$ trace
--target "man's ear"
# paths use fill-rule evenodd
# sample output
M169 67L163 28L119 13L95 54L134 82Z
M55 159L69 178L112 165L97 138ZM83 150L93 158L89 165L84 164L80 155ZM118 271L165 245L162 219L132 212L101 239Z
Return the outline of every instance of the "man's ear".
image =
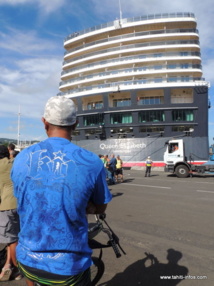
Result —
M46 118L42 117L42 121L44 125L46 132L48 132L49 128L49 123L44 119Z
M77 119L76 123L71 127L73 127L72 130L75 130L79 122Z

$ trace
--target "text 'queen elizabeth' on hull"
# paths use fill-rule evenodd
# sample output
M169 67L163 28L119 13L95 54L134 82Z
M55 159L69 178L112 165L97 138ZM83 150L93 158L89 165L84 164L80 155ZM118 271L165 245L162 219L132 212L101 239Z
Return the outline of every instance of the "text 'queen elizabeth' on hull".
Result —
M208 91L209 83L203 79L198 29L195 16L191 13L175 13L171 14L158 14L117 20L71 34L65 39L64 44L65 51L61 77L59 96L64 95L74 100L76 104L79 124L72 139L75 143L98 154L111 154L120 155L126 166L139 166L143 164L147 156L151 156L156 165L163 165L163 155L166 141L175 137L182 137L185 142L187 156L191 156L197 162L207 160L209 151L208 144Z

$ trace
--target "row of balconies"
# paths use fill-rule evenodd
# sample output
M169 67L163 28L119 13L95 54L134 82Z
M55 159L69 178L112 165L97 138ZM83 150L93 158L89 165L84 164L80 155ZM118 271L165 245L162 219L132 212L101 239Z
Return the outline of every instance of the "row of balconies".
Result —
M147 105L157 105L164 104L164 98L163 96L161 97L139 97L136 99L137 103L138 106ZM115 99L110 101L109 106L109 107L114 108L127 107L132 105L131 98L127 98L129 99ZM103 109L104 107L104 105L102 101L98 101L100 102L94 102L86 104L83 105L82 108L83 111L92 110L96 110ZM193 98L191 97L185 97L180 96L178 97L171 97L171 103L174 104L180 104L193 103Z
M65 51L64 55L72 54L74 52L85 49L90 47L91 48L96 47L96 49L98 44L100 48L104 43L105 45L109 43L120 41L120 44L121 43L128 40L128 41L135 40L133 41L138 41L139 36L143 41L142 37L149 36L163 37L175 36L175 34L179 34L179 38L181 36L185 37L187 33L192 35L195 34L198 38L198 30L196 29L162 29L164 30L160 30L144 31L131 33L123 35L109 37L92 42L88 43L84 43L81 45L77 47Z
M88 64L83 65L73 68L65 70L62 71L61 76L62 74L62 79L76 73L77 74L81 74L79 73L90 71L94 69L102 69L119 65L126 65L154 61L174 61L172 60L180 61L187 60L191 61L196 60L194 61L199 61L201 60L201 56L200 52L181 51L179 52L166 52L152 53L130 56L113 58L108 60L98 61Z
M105 105L104 102L104 95L98 95L83 97L79 97L78 102L79 100L79 110L86 111L90 111L99 110L104 108L105 110L109 108L122 108L132 106L138 106L161 105L165 103L168 104L186 104L193 103L194 100L193 95L193 88L181 88L177 89L170 89L170 99L164 97L164 89L148 90L142 90L135 92L137 93L132 95L128 92L110 93L109 95L105 95ZM76 99L74 98L76 105L78 105Z
M119 20L120 28L122 27L120 26L125 27L127 23L130 27L130 24L136 23L136 25L139 21L139 25L143 23L140 22L145 22L145 25L147 21L155 20L156 26L158 22L158 19L163 20L170 21L170 18L173 22L177 17L177 23L179 19L182 21L184 17L188 19L188 21L194 21L195 23L195 15L192 13L165 13L163 14L154 14L136 17L135 17L124 19ZM65 38L64 43L65 46L71 42L72 40L76 40L78 36L78 38L82 36L85 37L85 34L89 34L93 33L97 31L98 33L102 32L99 30L106 30L106 28L110 28L115 29L115 22L117 21L113 21L111 22L110 22L95 26L81 31L75 32L71 34L67 37Z
M192 47L199 50L200 49L199 45L199 41L197 40L191 39L193 40L176 40L147 42L124 45L118 45L118 46L91 52L85 53L79 56L74 57L66 60L66 57L64 58L65 60L63 63L63 67L64 67L69 64L72 65L79 63L86 60L94 60L98 58L105 57L112 57L118 54L122 54L130 52L135 53L145 51L161 49L170 49L181 48L185 49L186 47L188 48L192 48Z
M186 76L172 76L168 77L167 74L165 77L147 78L135 80L126 80L115 82L98 84L86 86L79 86L78 88L70 89L69 90L69 86L63 88L65 88L65 92L64 93L62 87L59 89L63 92L61 92L57 95L68 95L66 96L73 95L78 96L78 92L80 96L81 95L86 95L90 93L93 94L98 94L101 92L119 92L120 90L135 89L136 89L152 85L154 88L159 86L162 84L164 86L168 86L171 84L179 86L181 85L184 86L191 86L199 83L200 81L202 86L207 84L204 79L200 77Z
M123 69L115 70L110 71L91 74L85 76L73 78L73 79L60 82L60 87L62 87L68 85L70 86L80 84L91 82L99 80L103 81L104 80L114 79L120 77L124 77L124 80L126 77L141 76L145 76L148 74L153 74L153 73L157 74L157 70L159 75L162 73L168 73L166 74L175 73L180 73L187 72L187 70L192 73L190 74L197 73L197 75L201 75L202 73L202 66L198 64L182 63L183 64L178 64L158 65L144 66L140 67Z

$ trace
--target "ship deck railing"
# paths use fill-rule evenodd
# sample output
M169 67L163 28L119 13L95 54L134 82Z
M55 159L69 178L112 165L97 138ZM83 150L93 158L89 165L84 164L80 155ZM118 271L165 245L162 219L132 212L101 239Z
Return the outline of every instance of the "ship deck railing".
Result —
M128 18L119 20L117 21L121 21L123 23L131 23L135 22L151 20L156 19L175 18L195 18L195 16L193 13L185 12L183 13L169 13L151 14L143 16ZM99 30L110 27L114 26L115 21L111 21L103 24L88 28L78 32L75 32L66 37L64 41L65 42L78 36L84 35L84 34Z
M204 78L196 77L198 78L192 77L171 77L169 78L151 78L143 80L123 81L111 83L97 85L87 86L81 88L68 90L69 91L57 93L59 94L57 95L64 95L87 91L108 88L115 88L119 91L121 87L121 86L140 85L144 84L163 83L169 83L188 82L192 82L194 85L197 81L197 84L201 83L201 86L206 85L206 87L208 83L206 82Z

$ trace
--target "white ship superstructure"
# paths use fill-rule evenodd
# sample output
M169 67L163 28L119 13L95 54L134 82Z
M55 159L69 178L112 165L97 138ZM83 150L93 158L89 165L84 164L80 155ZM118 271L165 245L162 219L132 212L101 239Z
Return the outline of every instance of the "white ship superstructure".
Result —
M98 141L107 140L106 145L119 146L118 140L124 139L123 144L143 144L142 146L152 145L152 138L171 138L172 136L191 135L191 138L201 138L207 152L208 144L207 140L208 134L208 83L203 79L199 38L195 16L191 13L174 13L172 14L158 14L118 20L71 34L64 41L65 52L60 85L60 95L65 95L73 99L77 103L79 124L74 139L82 145L86 145L85 140L98 140L89 144L94 145L94 150L105 143ZM152 149L146 149L140 160L149 153L156 152ZM135 157L132 152L128 155L128 146L125 155ZM118 147L118 152L122 152L122 147Z

